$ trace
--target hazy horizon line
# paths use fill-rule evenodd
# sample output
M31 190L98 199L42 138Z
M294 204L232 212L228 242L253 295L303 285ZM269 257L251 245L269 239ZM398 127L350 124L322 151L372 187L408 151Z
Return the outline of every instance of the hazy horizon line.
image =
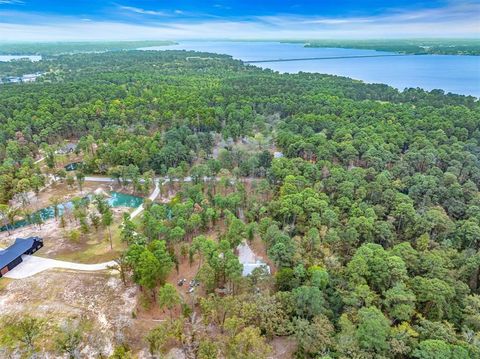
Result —
M377 37L368 38L364 37L360 38L339 38L331 37L303 39L287 38L218 38L185 38L167 39L163 38L153 39L116 39L112 38L98 39L86 39L64 40L0 40L0 44L11 43L76 43L85 42L89 43L100 42L116 42L120 43L127 42L165 42L188 41L196 42L211 41L244 42L281 42L304 43L319 41L336 41L340 42L355 41L363 42L370 41L403 40L401 41L431 41L436 40L453 41L466 40L470 41L474 40L480 43L480 39L474 36L470 37L466 36L452 37L443 37L385 37L381 38Z

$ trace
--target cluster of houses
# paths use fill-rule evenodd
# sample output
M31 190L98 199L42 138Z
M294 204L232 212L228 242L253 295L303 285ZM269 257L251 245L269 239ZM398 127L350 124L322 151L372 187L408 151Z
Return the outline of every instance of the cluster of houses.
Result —
M0 84L17 83L26 83L35 82L38 77L42 75L42 73L38 72L36 73L30 74L26 74L22 76L11 76L0 79Z

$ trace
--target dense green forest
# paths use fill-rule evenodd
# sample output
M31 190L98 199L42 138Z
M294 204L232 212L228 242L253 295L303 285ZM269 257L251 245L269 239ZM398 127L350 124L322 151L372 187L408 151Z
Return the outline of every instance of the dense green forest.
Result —
M476 39L456 39L452 40L446 39L405 39L375 40L316 40L302 41L306 47L323 47L346 48L367 49L381 51L394 52L408 54L426 54L449 55L480 55L480 41Z
M164 279L183 255L200 261L198 277L207 295L196 303L205 330L193 329L188 306L182 307L182 314L152 330L145 338L152 355L160 355L173 340L196 358L254 358L268 358L270 339L289 336L296 344L296 358L407 358L430 359L480 358L480 104L476 98L419 89L396 90L385 85L371 85L341 77L309 73L283 74L246 65L227 56L181 51L125 51L96 54L64 55L35 63L0 63L0 76L12 74L22 67L47 73L34 83L0 85L0 203L6 203L17 194L43 186L44 175L33 162L40 152L47 153L65 140L77 140L84 157L83 172L135 179L148 172L180 181L189 174L193 182L183 184L175 199L167 204L149 204L139 223L124 219L122 237L129 246L120 259L129 277L164 307L171 308L179 302ZM272 276L259 270L246 279L241 277L242 267L234 253L240 241L260 237L272 266ZM213 156L218 136L235 144L254 137L258 148L248 152L231 145ZM219 232L218 242L204 235L212 229ZM273 150L283 152L283 158L272 158ZM218 295L218 288L229 288L227 295ZM178 254L173 248L179 244L183 250Z

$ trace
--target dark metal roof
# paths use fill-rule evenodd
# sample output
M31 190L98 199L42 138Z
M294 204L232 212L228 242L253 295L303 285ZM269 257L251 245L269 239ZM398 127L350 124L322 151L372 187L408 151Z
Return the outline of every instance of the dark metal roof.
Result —
M36 237L32 237L24 239L22 238L17 238L13 245L4 250L0 250L0 269L4 267L33 247L35 240L40 240Z

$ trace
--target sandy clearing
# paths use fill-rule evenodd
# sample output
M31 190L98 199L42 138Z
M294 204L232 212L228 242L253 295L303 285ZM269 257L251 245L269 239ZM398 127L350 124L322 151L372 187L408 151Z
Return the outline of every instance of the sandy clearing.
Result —
M257 259L255 254L250 247L244 240L237 248L239 261L243 264L250 263L256 263Z
M81 358L90 358L107 357L111 354L116 343L120 341L126 341L134 347L139 348L143 346L142 339L146 333L143 329L142 323L138 323L132 315L137 305L137 286L129 283L125 287L118 275L112 275L107 272L90 272L48 271L23 280L12 280L0 294L0 316L22 316L29 315L47 320L49 329L62 324L69 320L87 320L86 334L79 349ZM40 355L41 358L61 358L56 352L45 352ZM54 339L55 330L45 333L50 339Z
M246 241L243 241L237 248L239 261L243 266L242 276L247 276L252 273L255 268L265 267L269 273L270 272L270 268L268 264L263 261L263 258L257 256L250 247Z
M267 269L270 273L270 268L268 264L264 262L262 258L256 255L249 245L245 239L236 247L238 254L239 261L243 266L242 276L246 276L252 273L255 268L264 267L268 268ZM239 210L239 218L243 221L245 221L244 211L241 207Z
M95 271L106 270L110 266L114 266L116 262L112 261L96 264L82 264L39 257L27 255L22 255L23 262L12 270L5 274L5 278L18 279L22 279L30 277L46 270L58 268L63 269L68 269L82 271Z

